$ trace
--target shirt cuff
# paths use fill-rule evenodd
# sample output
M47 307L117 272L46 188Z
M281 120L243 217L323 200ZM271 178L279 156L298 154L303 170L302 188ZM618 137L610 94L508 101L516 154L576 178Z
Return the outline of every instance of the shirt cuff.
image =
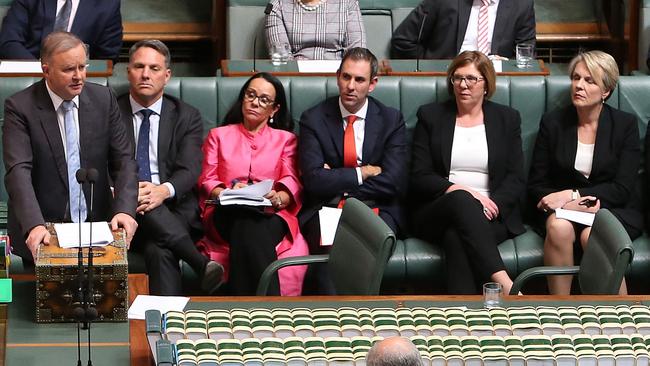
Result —
M362 185L363 182L362 177L361 169L360 167L356 167L355 170L357 175L358 185Z
M168 189L170 193L170 197L168 199L174 198L175 196L175 190L173 185L169 182L166 182L162 184L168 188Z

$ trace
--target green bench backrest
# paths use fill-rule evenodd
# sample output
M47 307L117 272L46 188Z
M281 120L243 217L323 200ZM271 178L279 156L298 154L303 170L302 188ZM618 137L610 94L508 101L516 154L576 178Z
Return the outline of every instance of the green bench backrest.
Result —
M566 105L569 101L569 89L570 81L567 76L534 77L498 77L497 88L492 100L517 109L522 117L522 138L527 168L529 163L540 119L544 112ZM167 93L178 97L198 108L204 119L204 133L220 124L229 108L237 98L240 89L247 77L179 77L172 78L166 89ZM417 121L416 113L419 106L432 102L441 102L449 99L445 77L381 77L377 86L372 95L385 104L400 109L404 116L409 137ZM281 77L286 92L291 116L296 123L296 127L302 112L328 97L337 95L338 90L335 77ZM650 76L627 76L621 78L619 85L607 103L637 116L640 130L640 138L645 135L646 126L650 116L650 105L647 101L650 94ZM4 99L38 80L38 78L3 78L0 87L0 101L4 104ZM128 91L128 82L123 78L91 78L92 81L112 87L116 95L120 95ZM0 201L7 198L4 186L0 184ZM4 176L4 168L0 161L0 176ZM0 112L0 122L4 120L4 112L3 108Z

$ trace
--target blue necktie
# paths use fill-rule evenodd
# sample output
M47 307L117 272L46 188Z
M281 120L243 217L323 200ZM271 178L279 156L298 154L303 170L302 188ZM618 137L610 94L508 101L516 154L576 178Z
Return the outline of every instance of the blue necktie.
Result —
M53 31L67 31L72 8L72 0L66 0L66 1L61 8L56 16Z
M150 117L153 113L153 111L149 109L142 109L140 112L143 117L138 136L136 155L136 160L138 164L139 170L138 176L140 181L151 181L151 177L149 153L149 149Z
M77 135L77 130L75 126L74 113L74 103L71 101L63 101L62 106L64 113L64 119L66 142L69 192L69 207L73 222L82 222L86 220L87 213L85 197L80 185L76 180L76 173L80 168L80 160L79 141ZM78 213L80 209L81 214Z

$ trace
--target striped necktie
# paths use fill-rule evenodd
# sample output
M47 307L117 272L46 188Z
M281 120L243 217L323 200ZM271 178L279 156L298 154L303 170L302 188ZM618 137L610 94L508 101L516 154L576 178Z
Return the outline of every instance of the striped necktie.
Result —
M478 30L477 47L479 51L486 55L490 53L488 34L489 23L488 20L488 8L490 0L482 0L479 10L478 25Z
M52 31L67 31L72 8L72 0L66 0L65 2L57 14L55 19L55 23Z
M66 142L67 164L69 192L69 206L71 217L73 222L82 222L86 220L87 211L85 197L80 185L76 179L76 173L80 168L80 160L79 141L75 124L74 115L74 103L69 100L62 102L61 107L64 112L64 123Z

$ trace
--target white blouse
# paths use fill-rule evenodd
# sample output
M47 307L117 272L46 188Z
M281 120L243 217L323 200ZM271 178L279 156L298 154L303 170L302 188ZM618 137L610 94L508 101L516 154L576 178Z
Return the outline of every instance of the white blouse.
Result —
M489 189L488 154L488 149L484 123L473 127L461 127L456 125L453 139L451 157L449 181L453 183L465 185L489 197L490 195Z
M591 171L592 167L594 150L595 144L584 144L578 141L577 146L576 158L575 159L574 168L584 176L584 177L589 178Z

